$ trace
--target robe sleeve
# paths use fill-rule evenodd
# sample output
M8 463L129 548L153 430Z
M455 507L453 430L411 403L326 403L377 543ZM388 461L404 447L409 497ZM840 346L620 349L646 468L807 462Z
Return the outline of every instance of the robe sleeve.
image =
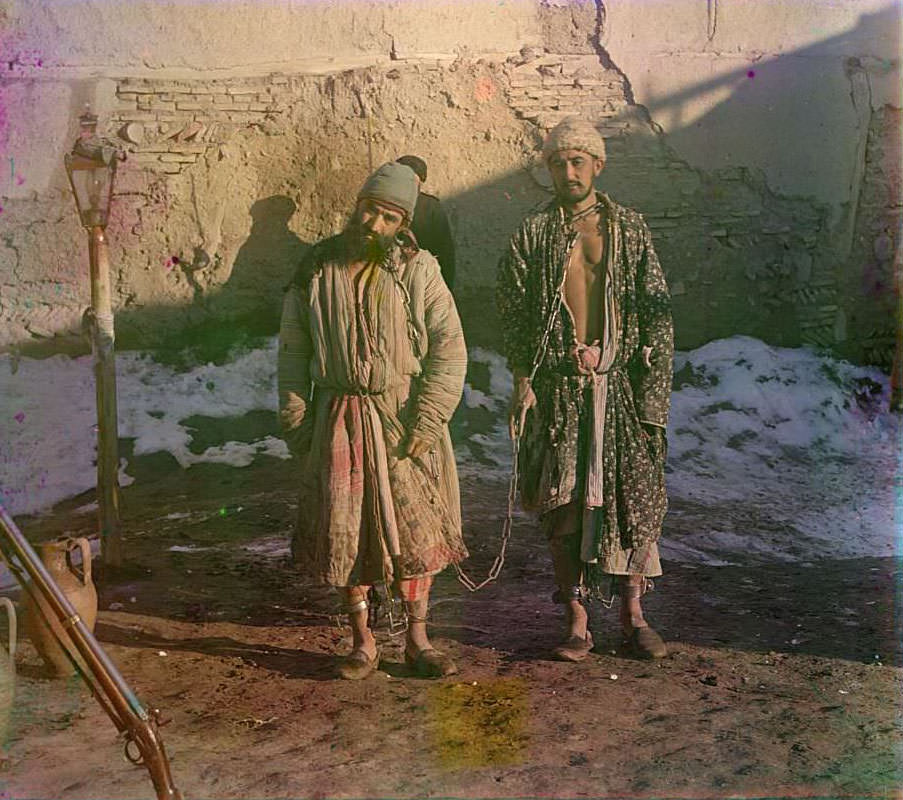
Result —
M311 396L310 361L312 352L305 292L295 283L285 291L279 336L277 373L279 402L279 417L284 439L292 452L297 455L305 454L310 446L313 423L312 416L306 412Z
M532 365L530 319L530 299L528 295L528 268L526 258L525 232L523 227L511 237L508 247L499 262L496 287L496 304L501 327L503 349L509 369L522 375L528 375Z
M424 286L424 319L428 340L426 352L421 361L422 368L412 419L411 433L431 442L436 440L451 418L460 401L467 369L467 352L461 324L453 297L441 275L438 263L430 255Z
M674 339L670 293L661 267L654 249L650 232L645 222L640 220L642 247L637 267L637 289L640 349L640 360L632 380L635 404L640 421L663 428L667 427L673 372Z

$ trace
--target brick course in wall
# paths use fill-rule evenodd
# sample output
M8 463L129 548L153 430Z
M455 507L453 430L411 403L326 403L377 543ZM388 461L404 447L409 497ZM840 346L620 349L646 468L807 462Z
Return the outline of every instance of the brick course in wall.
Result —
M181 81L128 78L119 81L116 90L116 100L110 126L124 143L127 153L146 169L169 174L178 173L197 160L209 147L227 142L238 128L256 124L261 126L276 120L292 97L292 88L288 76L275 74L263 78L219 79L196 81Z

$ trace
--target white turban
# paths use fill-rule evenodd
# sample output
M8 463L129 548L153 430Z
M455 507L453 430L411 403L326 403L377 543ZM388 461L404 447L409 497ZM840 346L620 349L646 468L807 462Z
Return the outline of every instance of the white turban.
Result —
M550 131L545 140L543 147L543 158L546 162L555 152L562 150L577 150L587 153L591 156L605 160L606 155L604 139L593 125L587 121L577 116L572 116L564 119Z

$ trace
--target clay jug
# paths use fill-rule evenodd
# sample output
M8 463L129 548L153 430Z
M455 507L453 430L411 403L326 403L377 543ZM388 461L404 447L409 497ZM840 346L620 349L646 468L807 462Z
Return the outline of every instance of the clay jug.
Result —
M0 646L0 748L6 744L9 721L13 706L15 690L15 657L17 634L17 624L15 606L8 598L0 597L0 605L4 606L8 615L9 648L6 654Z
M91 557L90 542L85 538L63 538L41 544L38 548L41 560L51 577L73 606L89 630L93 631L96 620L98 603L97 594L91 576ZM76 673L76 667L58 642L57 635L61 638L80 666L84 667L67 633L42 596L28 592L25 602L24 625L30 639L53 675L57 677L68 677ZM72 553L79 548L82 556L81 569L76 568L72 562Z

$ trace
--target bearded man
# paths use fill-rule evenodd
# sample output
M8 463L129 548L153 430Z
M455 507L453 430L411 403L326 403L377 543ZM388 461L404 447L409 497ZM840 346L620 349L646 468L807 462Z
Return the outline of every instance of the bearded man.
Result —
M458 480L447 423L461 398L466 369L466 348L456 307L433 255L417 248L404 235L417 201L417 181L412 169L402 164L387 163L370 176L359 193L352 218L343 233L317 243L305 257L284 297L278 359L280 417L286 439L301 465L301 494L292 554L310 579L337 587L350 620L354 649L338 666L341 678L362 679L378 668L379 652L368 618L368 589L381 583L401 595L407 614L405 660L419 675L433 677L455 673L453 660L431 647L425 626L432 576L468 555L462 539Z
M666 655L665 642L645 621L640 600L649 579L661 574L657 544L666 508L664 468L672 370L673 334L669 292L647 227L640 214L595 191L594 181L605 166L605 142L592 125L572 116L555 127L544 142L543 155L554 184L555 199L525 218L499 265L497 295L507 358L515 380L509 419L510 435L521 437L518 462L523 506L538 512L549 541L557 587L555 599L566 607L567 637L554 651L558 659L581 661L594 646L583 601L588 597L611 601L615 592L620 594L620 620L626 645L639 657L654 658Z

